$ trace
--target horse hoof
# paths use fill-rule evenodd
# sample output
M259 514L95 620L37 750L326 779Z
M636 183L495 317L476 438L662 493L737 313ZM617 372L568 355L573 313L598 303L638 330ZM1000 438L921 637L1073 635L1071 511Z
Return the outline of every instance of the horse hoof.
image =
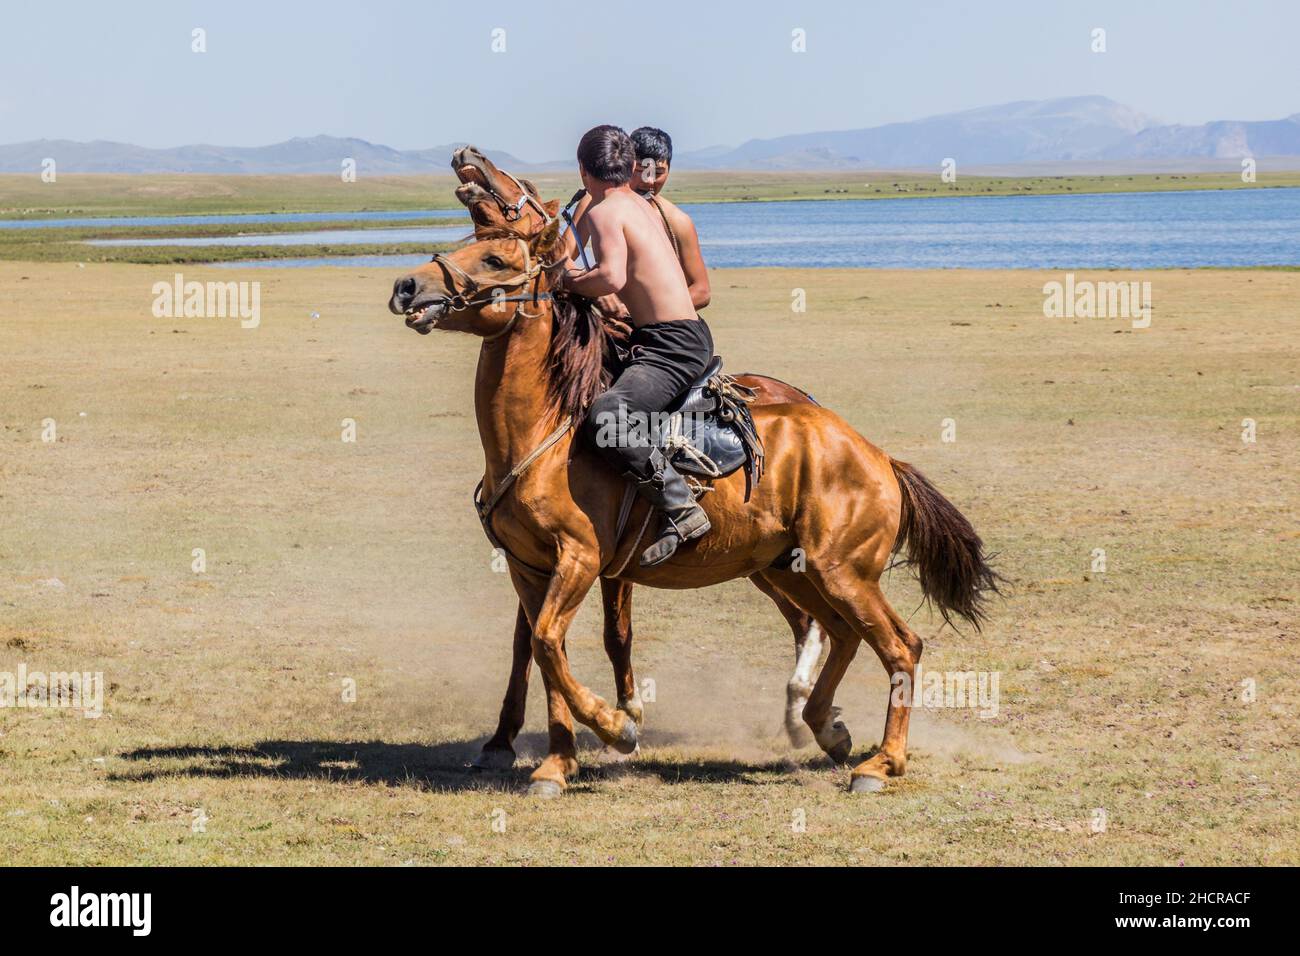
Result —
M852 750L852 738L848 728L843 721L835 719L836 710L832 710L832 719L819 730L814 730L814 736L818 744L827 755L831 761L837 765L842 765L849 760Z
M802 721L791 721L787 720L785 729L791 746L796 749L802 749L811 745L815 739L813 734Z
M609 744L621 754L631 754L638 748L638 734L636 722L625 715L623 727L618 737Z
M495 749L483 749L470 765L475 769L486 770L508 770L514 767L516 756L513 750Z
M543 779L531 782L527 791L527 796L542 799L553 799L561 796L563 789L560 784L550 780Z
M842 766L850 761L852 753L852 743L851 739L845 739L826 752L829 759L837 766Z
M878 777L869 775L851 776L850 785L850 792L855 793L873 793L883 791L886 785L886 781Z

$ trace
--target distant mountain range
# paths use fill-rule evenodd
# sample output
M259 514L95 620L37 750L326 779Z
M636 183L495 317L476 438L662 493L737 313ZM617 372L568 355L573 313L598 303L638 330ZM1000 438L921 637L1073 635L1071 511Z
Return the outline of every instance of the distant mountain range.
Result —
M798 134L769 139L756 139L722 153L712 151L693 161L710 168L789 169L816 168L899 168L915 166L936 166L945 158L952 157L962 166L998 163L1072 160L1114 147L1155 124L1153 120L1105 97L1079 97L1067 99L1017 102L864 129Z
M1217 121L1198 126L1161 125L1149 117L1105 97L1087 96L1041 101L1022 101L864 129L803 134L752 140L732 150L711 149L683 155L681 165L702 168L771 170L934 167L949 156L965 167L1030 163L1131 160L1240 159L1247 156L1300 156L1300 113L1275 122Z
M39 140L0 146L0 172L38 172L45 157L54 158L59 172L265 174L339 173L345 157L355 160L360 175L382 175L420 173L450 173L450 156L463 142L405 151L359 139L320 135L259 147L226 147L202 144L158 149L106 141ZM485 150L488 157L506 169L533 168L528 163L503 151Z
M1164 125L1122 104L1098 95L1038 101L1022 101L864 129L807 133L749 141L737 147L717 146L677 154L674 165L688 169L778 170L895 169L937 166L944 158L954 158L961 167L1021 164L1131 162L1143 165L1272 156L1300 157L1300 113L1274 121L1216 121L1196 126ZM45 157L53 157L62 172L175 173L338 173L343 158L353 158L362 175L445 172L456 142L419 150L399 150L358 139L314 136L261 147L186 146L156 150L122 143L42 140L0 147L0 172L35 172ZM510 171L572 170L572 159L532 163L490 148L486 155Z

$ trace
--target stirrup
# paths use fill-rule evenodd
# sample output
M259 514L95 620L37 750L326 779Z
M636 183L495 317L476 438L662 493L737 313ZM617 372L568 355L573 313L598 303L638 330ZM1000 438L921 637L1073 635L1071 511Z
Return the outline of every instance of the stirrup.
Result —
M665 562L674 556L680 545L701 538L711 529L711 524L704 510L697 505L693 510L683 517L695 520L682 521L684 528L670 517L665 514L664 526L658 539L643 551L639 562L641 567L653 567Z

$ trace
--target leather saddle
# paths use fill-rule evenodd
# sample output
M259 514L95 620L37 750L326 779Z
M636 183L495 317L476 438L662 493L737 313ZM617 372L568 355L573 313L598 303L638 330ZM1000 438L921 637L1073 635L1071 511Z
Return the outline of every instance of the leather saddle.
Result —
M666 408L667 423L657 436L657 443L667 459L679 472L705 478L716 478L730 475L743 466L746 470L746 501L761 477L764 463L762 443L755 429L748 405L754 398L754 392L722 372L722 359L715 355L702 375Z

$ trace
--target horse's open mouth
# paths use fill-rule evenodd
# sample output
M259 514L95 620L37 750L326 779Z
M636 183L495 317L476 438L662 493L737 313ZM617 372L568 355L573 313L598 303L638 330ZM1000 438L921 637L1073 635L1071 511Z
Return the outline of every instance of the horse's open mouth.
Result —
M485 188L491 187L486 176L482 170L476 166L467 163L460 166L457 170L458 177L463 184L471 184Z
M448 310L448 299L438 299L426 303L413 305L404 312L405 324L421 334L427 334L435 328L438 320L445 315Z

